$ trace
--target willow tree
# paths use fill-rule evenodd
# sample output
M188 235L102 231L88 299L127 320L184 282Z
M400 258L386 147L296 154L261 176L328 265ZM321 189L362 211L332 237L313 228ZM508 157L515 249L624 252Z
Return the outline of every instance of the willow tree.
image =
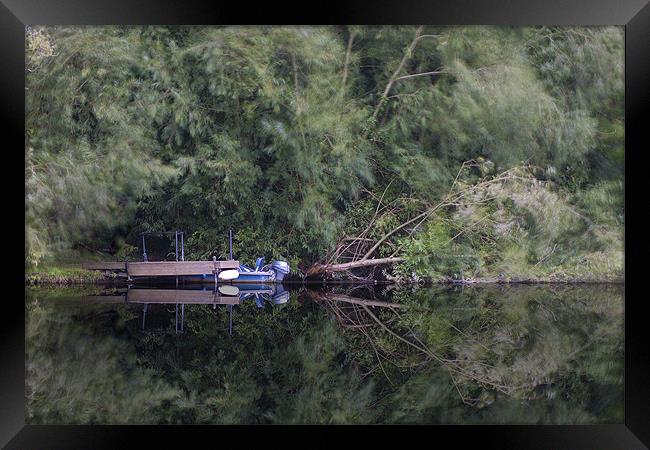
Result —
M467 160L482 158L502 171L526 162L542 167L541 176L576 194L583 213L590 214L594 202L622 210L622 33L615 28L378 27L55 27L28 32L26 170L27 262L33 263L65 246L115 251L124 239L135 245L138 232L182 227L188 234L188 257L224 256L226 230L233 226L242 259L263 252L296 260L322 257L347 230L343 224L383 194L385 202L408 197L414 203L439 201L450 189L460 168Z
M337 203L354 197L362 184L372 181L372 174L365 156L367 146L358 138L364 112L356 103L340 95L345 50L329 28L227 28L194 29L182 46L170 54L170 62L158 55L151 56L150 77L158 81L163 103L155 107L153 118L155 128L159 130L160 149L156 156L172 161L182 175L158 196L146 202L145 211L150 216L161 219L163 209L172 213L174 219L192 229L199 225L223 230L230 225L240 229L248 224L267 229L270 235L292 234L307 251L333 241L341 211Z
M56 50L40 58L38 66L28 67L26 75L26 229L27 263L36 264L54 247L59 249L73 243L94 245L110 242L116 227L127 225L137 205L137 200L152 185L169 177L174 172L149 155L156 139L144 113L155 92L141 78L141 67L145 63L139 50L144 46L135 30L111 28L62 28L48 29L47 39L51 40ZM34 34L27 33L28 44L33 46Z

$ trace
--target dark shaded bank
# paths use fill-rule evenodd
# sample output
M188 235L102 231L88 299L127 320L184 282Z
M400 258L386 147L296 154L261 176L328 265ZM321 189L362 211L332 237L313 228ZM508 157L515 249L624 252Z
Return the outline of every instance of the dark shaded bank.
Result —
M388 285L428 287L438 285L526 285L545 284L549 285L558 284L624 284L624 279L597 280L589 279L527 278L512 278L498 277L471 279L464 279L442 278L435 280L424 278L400 278L392 277L388 279L365 280L361 282L350 278L340 278L336 279L326 278L316 278L312 277L304 278L296 274L291 274L284 279L284 284L297 286L304 285L308 286L329 285ZM58 286L120 284L126 282L126 276L115 273L72 268L55 268L40 271L26 272L25 277L25 285L30 286Z
M323 269L315 275L310 273L311 269L303 270L293 270L284 279L284 284L301 285L363 285L392 284L402 286L466 285L551 284L624 284L624 278L616 273L592 273L585 277L569 275L565 273L542 276L535 275L531 276L505 275L478 277L465 276L462 270L454 276L447 276L439 274L435 276L419 276L415 271L408 275L398 267L385 266L391 270L374 271L374 267L364 272L329 272ZM25 284L29 286L40 285L50 286L118 284L126 282L127 277L123 270L90 270L76 265L63 264L25 270ZM106 255L102 261L111 261L110 256ZM162 279L158 281L163 283L167 280ZM137 279L132 281L138 283Z

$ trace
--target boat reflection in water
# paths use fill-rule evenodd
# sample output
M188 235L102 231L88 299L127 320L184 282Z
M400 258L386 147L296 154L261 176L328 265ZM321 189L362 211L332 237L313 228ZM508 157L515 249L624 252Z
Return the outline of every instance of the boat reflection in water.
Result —
M258 308L264 308L265 304L280 305L288 302L290 294L281 283L267 284L234 283L214 286L187 286L182 289L174 288L135 286L130 285L124 288L111 290L98 295L85 296L84 301L96 303L114 303L143 304L142 330L145 329L148 306L152 304L175 304L175 329L177 333L183 333L184 327L185 305L191 304L212 305L214 309L219 305L225 305L229 312L229 334L232 335L232 316L233 306L249 301L254 301Z

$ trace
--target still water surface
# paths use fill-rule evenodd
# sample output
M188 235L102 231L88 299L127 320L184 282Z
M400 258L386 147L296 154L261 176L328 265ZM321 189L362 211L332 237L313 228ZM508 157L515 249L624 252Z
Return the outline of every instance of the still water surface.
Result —
M204 286L182 289L155 287L28 288L26 293L27 395L29 424L62 424L209 423L220 424L411 423L493 424L500 423L623 423L623 287L607 285L555 286L482 286L414 288L349 286L317 289L258 286Z

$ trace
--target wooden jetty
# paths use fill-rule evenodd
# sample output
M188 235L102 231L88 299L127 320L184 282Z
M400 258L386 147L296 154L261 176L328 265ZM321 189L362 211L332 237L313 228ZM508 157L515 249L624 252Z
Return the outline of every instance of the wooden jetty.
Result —
M91 262L82 264L83 269L94 270L125 276L129 279L137 277L143 278L154 277L201 277L205 279L209 276L213 277L216 283L219 272L226 270L240 269L240 262L232 258L232 229L229 234L230 250L230 259L219 261L214 256L212 261L185 261L184 242L184 232L180 230L173 231L151 232L140 233L142 240L143 262L119 262L115 261L103 262ZM174 236L175 248L175 261L150 261L147 254L146 237L151 235L164 236Z
M235 260L215 261L159 261L137 262L96 262L83 264L82 267L89 270L95 270L107 272L123 272L129 277L147 277L178 276L217 275L221 270L235 269L239 269L239 261Z

